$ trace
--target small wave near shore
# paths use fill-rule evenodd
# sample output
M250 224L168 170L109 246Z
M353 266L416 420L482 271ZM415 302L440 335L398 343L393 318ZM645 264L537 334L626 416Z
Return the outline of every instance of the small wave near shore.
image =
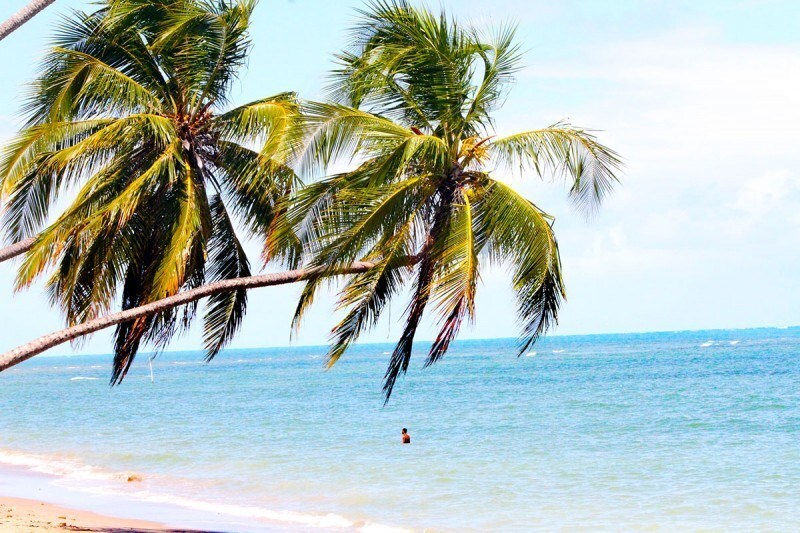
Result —
M166 490L169 481L159 477L131 471L114 471L83 463L75 458L26 453L0 448L0 471L5 468L52 477L50 485L64 491L133 500L146 504L156 504L184 509L206 514L223 515L234 518L262 521L272 526L299 527L333 531L337 530L358 531L366 533L400 533L411 530L362 520L352 520L335 513L319 513L269 509L257 506L215 502L171 493Z

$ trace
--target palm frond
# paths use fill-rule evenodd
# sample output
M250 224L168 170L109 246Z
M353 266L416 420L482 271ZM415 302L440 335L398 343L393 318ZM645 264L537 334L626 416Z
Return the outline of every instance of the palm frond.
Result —
M206 3L202 2L185 2L179 6L173 6L167 11L152 48L164 58L165 67L180 79L187 94L187 102L193 113L201 112L213 105L221 105L227 103L227 91L235 78L236 72L243 64L249 51L250 43L248 32L249 18L255 6L255 0L240 0L232 2Z
M188 280L187 273L192 271L192 260L198 252L204 257L206 253L206 245L210 227L210 215L207 211L208 205L204 190L200 184L197 171L186 162L176 199L176 218L169 230L170 238L156 271L151 290L151 299L157 299L177 293Z
M208 245L210 252L208 262L208 280L213 281L251 276L249 263L243 248L237 237L232 223L221 197L217 195L211 199L212 230ZM224 346L228 344L238 330L244 317L247 303L247 294L245 290L239 290L227 293L220 293L210 296L204 320L204 342L206 350L206 360L210 360L218 354Z
M347 189L341 192L329 208L320 215L321 231L316 235L315 242L310 245L317 250L311 265L336 269L359 259L373 244L386 236L391 236L404 229L418 210L428 201L427 188L420 177L414 177L388 186L362 189Z
M95 174L120 152L133 153L143 137L153 139L157 149L169 142L172 131L171 123L156 115L133 115L127 118L110 121L90 121L73 127L41 125L26 130L10 145L0 165L0 176L7 200L5 227L10 239L16 240L37 234L48 217L51 205L58 194L76 181Z
M487 253L493 261L510 265L513 272L512 280L517 300L517 313L523 329L520 344L520 354L527 350L546 330L557 323L557 314L562 299L566 294L563 285L558 248L549 217L508 185L495 181L486 182L485 191L475 206L477 231L484 236Z
M378 1L369 2L368 8L360 11L360 20L353 29L349 51L339 56L340 69L333 73L330 93L340 101L364 108L400 121L407 126L432 127L442 123L449 131L464 130L463 112L469 92L473 63L479 49L471 31L457 24L443 13L438 17L423 8L417 8L405 1Z
M110 28L103 24L107 10L102 9L92 14L75 13L61 22L53 42L53 47L40 64L41 74L34 83L23 108L28 117L28 126L61 120L107 116L113 112L128 110L132 112L146 111L168 99L168 89L156 59L150 52L141 36L128 24Z
M92 276L104 276L103 268L121 269L124 260L106 255L107 261L88 262L92 255L89 250L98 248L93 244L97 241L108 242L107 250L113 250L116 236L122 236L130 231L130 222L138 212L141 217L144 205L152 204L159 194L158 182L166 177L172 181L176 178L179 162L175 157L174 146L154 158L129 159L114 162L87 182L70 208L38 235L19 270L16 281L17 289L28 286L50 266L61 262L50 283L53 302L60 299L54 295L60 294L62 306L69 317L75 315L70 309L76 309L72 295L82 291L75 287L81 269L88 269L91 275L88 279L93 280ZM100 298L101 309L105 309L108 299ZM86 281L90 294L93 281ZM109 288L108 294L114 295Z
M408 165L413 161L439 168L447 165L449 154L449 146L439 137L432 135L426 135L395 123L391 120L346 106L313 102L308 102L304 109L303 125L308 134L303 157L303 167L312 173L321 171L337 160L352 161L355 157L371 159L400 154L403 164Z
M116 123L118 119L106 118L81 121L49 123L26 128L13 139L7 143L0 158L0 200L5 199L15 188L18 181L31 173L32 166L41 158L43 154L51 151L60 146L68 146L95 133L99 130Z
M483 70L481 82L476 88L471 96L469 106L464 119L465 123L470 124L476 123L487 129L492 126L491 112L501 105L507 88L513 83L515 74L520 70L520 47L514 40L516 31L514 26L506 26L500 28L489 42L480 46L478 54L481 59Z
M412 252L413 215L400 231L388 238L379 246L380 256L375 258L377 265L366 272L353 276L342 291L338 303L338 309L349 309L347 315L331 332L332 343L327 356L327 367L332 367L341 357L364 329L375 326L383 310L393 296L397 294L411 270L408 259Z
M214 118L215 127L227 141L245 145L255 144L259 146L258 151L261 156L279 160L285 163L291 155L281 153L286 138L292 131L299 112L299 106L295 93L283 93L274 96L258 100L235 108Z
M425 366L429 366L439 360L447 351L451 343L456 337L464 319L474 320L474 306L476 289L479 278L478 244L476 243L474 214L469 191L456 199L445 235L441 241L441 249L437 251L437 269L432 284L432 302L434 309L440 317L441 329L431 347Z
M96 114L99 110L115 114L133 112L133 113L150 111L161 107L159 99L148 89L122 71L89 54L63 48L54 48L51 53L60 64L58 76L53 75L48 81L50 91L57 91L51 104L50 113L53 120Z
M217 143L218 153L215 162L220 176L224 177L220 186L230 200L231 210L251 233L263 238L270 230L275 216L275 206L279 199L289 195L298 185L297 177L292 168L265 157L254 151L232 142L221 141Z
M384 404L388 403L397 380L401 373L405 374L408 368L412 354L414 338L422 318L430 296L430 284L433 274L433 264L430 256L425 256L420 264L414 287L411 301L408 306L406 313L406 323L399 339L392 353L384 378L383 390L384 394Z
M488 150L499 162L518 167L523 170L532 166L540 176L549 171L571 180L570 196L577 207L587 213L591 213L598 208L605 196L611 192L618 181L616 174L622 163L617 153L598 142L594 134L562 122L543 129L527 131L496 139L489 143Z

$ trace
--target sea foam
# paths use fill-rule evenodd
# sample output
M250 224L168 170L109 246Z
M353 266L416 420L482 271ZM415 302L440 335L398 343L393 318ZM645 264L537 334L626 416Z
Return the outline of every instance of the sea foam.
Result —
M131 482L141 482L144 476L133 472L116 472L83 463L71 458L22 453L9 450L0 450L0 465L19 467L29 471L54 477L52 484L68 490L86 494L93 494L112 497L117 496L142 502L159 504L208 513L240 518L250 518L288 525L327 529L347 529L371 533L402 533L410 530L373 522L352 520L335 513L320 513L274 510L252 505L241 505L208 501L150 489L130 489L139 485Z

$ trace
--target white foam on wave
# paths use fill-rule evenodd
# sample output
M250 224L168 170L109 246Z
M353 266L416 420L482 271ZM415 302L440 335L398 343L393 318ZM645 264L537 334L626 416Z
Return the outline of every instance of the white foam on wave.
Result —
M70 377L70 381L92 381L100 379L95 377L76 376L71 378Z
M383 524L376 523L372 523L368 521L359 526L358 530L365 533L411 533L415 530L406 528L391 526Z
M367 533L403 533L412 531L407 529L365 521L354 521L335 513L318 514L293 511L285 511L273 510L261 507L213 502L146 490L130 492L97 486L84 486L74 488L81 492L107 496L123 496L144 502L171 506L218 515L225 515L230 517L255 519L313 528L358 530Z
M213 514L219 514L240 518L249 518L312 528L357 530L366 533L399 533L411 530L365 521L354 521L336 513L306 513L294 511L273 510L262 507L211 502L178 495L148 490L136 490L137 484L128 483L134 478L138 482L144 477L133 472L115 472L92 466L70 458L29 454L0 449L0 464L23 468L29 471L54 476L53 484L75 492L128 498L147 503L162 504Z
M740 341L738 340L733 340L735 341L730 341L730 345L735 345L739 344Z
M110 480L125 480L137 474L129 472L114 472L86 464L70 458L39 455L22 453L5 450L0 450L0 464L3 464L25 468L29 471L44 474L71 479L105 481Z
M537 355L537 352L535 351L531 351L527 353L524 355L527 357L533 357Z
M307 514L293 511L275 511L259 507L220 503L192 499L187 497L151 491L152 490L126 491L106 486L83 486L69 487L80 492L108 496L122 496L148 503L161 504L214 514L220 514L240 518L252 518L320 528L352 528L358 524L339 515L333 513L324 515Z
M567 350L561 349L557 350L552 350L552 353L562 353L566 351Z
M709 340L699 345L702 347L708 347L713 345L714 343L714 341L713 340Z

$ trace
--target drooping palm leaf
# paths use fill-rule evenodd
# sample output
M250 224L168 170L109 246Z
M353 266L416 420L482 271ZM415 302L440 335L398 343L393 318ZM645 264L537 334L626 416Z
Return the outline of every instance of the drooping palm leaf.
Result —
M618 180L615 173L621 164L618 154L598 142L593 134L565 123L561 122L547 128L523 132L492 140L488 144L487 150L501 163L519 167L523 171L531 167L540 175L550 172L568 179L572 181L569 193L576 206L588 213L597 209L606 195L610 193Z
M354 260L378 261L375 270L352 277L342 290L339 305L347 314L333 330L328 364L334 364L365 329L374 326L383 309L412 280L404 325L385 374L384 391L388 400L400 375L407 371L416 335L428 311L440 328L424 364L431 365L443 357L465 320L473 320L481 266L492 262L510 266L522 331L520 343L523 350L555 323L564 292L552 219L493 175L489 168L534 170L540 177L561 176L570 181L570 195L579 207L590 213L611 190L621 161L616 153L599 143L592 133L563 123L502 138L496 136L492 114L501 104L519 66L520 54L513 27L504 27L484 38L485 33L402 0L370 1L351 33L351 45L338 56L339 68L333 72L329 89L336 104L312 103L305 105L303 171L313 177L320 169L349 165L354 168L310 184L294 198L283 232L300 237L310 265L320 267L320 274L308 282L298 306L297 319L308 308L328 271Z
M250 49L249 20L256 2L249 0L105 0L93 14L74 13L60 24L24 108L28 124L0 155L0 200L4 206L4 227L10 240L37 236L18 272L17 287L27 287L38 277L50 271L48 289L52 302L63 310L69 325L89 320L109 310L119 300L126 310L214 281L249 275L249 263L234 229L241 226L264 238L276 220L276 206L299 185L290 164L299 105L293 93L284 93L227 110L229 90ZM149 344L158 350L190 324L198 306L194 303L120 324L116 330L113 384L122 381L141 346ZM247 306L242 290L215 296L209 303L205 321L206 356L213 357L235 334ZM78 185L76 198L59 215L50 212L63 191Z
M214 229L210 243L212 253L209 259L208 280L215 281L250 276L250 265L243 248L236 235L233 223L225 208L223 201L219 196L215 196L211 203L211 213ZM228 344L237 331L246 312L247 294L245 290L238 290L233 292L214 295L209 299L204 320L204 339L207 361L217 355L224 346Z

